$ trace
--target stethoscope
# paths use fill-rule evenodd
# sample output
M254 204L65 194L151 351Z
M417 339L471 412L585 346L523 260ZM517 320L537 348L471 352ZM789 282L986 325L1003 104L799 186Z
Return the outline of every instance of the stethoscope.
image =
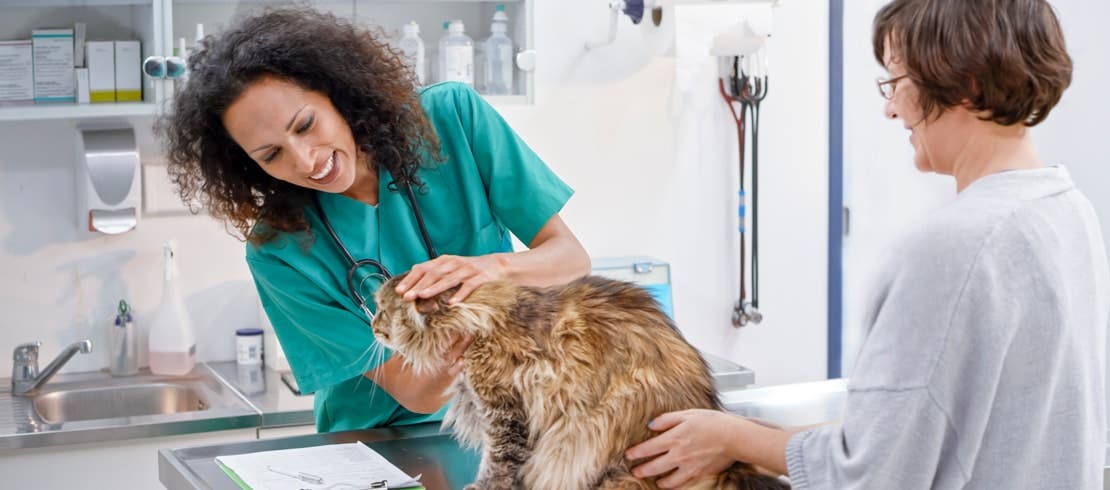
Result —
M314 194L314 204L317 212L325 228L335 244L345 257L349 265L346 275L346 279L349 295L371 320L374 316L367 305L366 299L358 291L355 284L355 275L360 268L368 266L376 270L368 276L380 279L383 283L392 277L390 271L380 261L373 259L366 259L356 260L342 242L330 223L320 202L318 194ZM435 259L438 255L432 243L421 213L417 205L414 193L410 185L404 185L407 200L412 208L417 222L423 243L430 259Z
M723 76L718 81L718 90L731 112L737 128L739 151L739 204L738 208L739 234L739 299L734 303L732 323L735 327L742 327L750 323L759 324L764 317L759 310L759 263L758 246L759 242L758 213L759 208L758 191L758 175L760 104L767 95L769 80L766 74L766 62L758 53L747 58L743 56L733 57L732 70L727 82ZM750 127L752 147L751 183L752 193L751 222L751 265L752 299L748 301L745 266L746 254L745 238L746 230L745 148L746 129ZM752 118L749 126L746 114L750 111ZM740 103L739 112L733 103Z

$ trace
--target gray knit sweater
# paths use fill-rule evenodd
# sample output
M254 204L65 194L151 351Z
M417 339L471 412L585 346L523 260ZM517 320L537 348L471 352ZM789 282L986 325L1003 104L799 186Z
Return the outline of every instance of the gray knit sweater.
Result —
M1062 167L996 173L978 180L900 240L884 264L866 311L867 334L851 380L842 423L795 434L786 449L790 478L796 489L1101 489L1106 440L1105 373L1106 328L1110 309L1110 280L1105 247L1093 208Z

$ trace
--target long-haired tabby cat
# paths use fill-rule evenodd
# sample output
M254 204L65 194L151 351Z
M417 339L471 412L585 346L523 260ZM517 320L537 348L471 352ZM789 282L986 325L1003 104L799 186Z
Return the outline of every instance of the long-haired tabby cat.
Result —
M622 455L628 448L653 436L646 423L664 412L694 408L721 409L708 367L695 348L689 345L647 292L633 284L590 276L563 286L536 289L500 281L483 284L457 305L446 304L454 289L429 299L406 303L394 290L402 274L383 285L374 297L379 309L371 325L380 343L402 354L415 370L436 369L445 362L444 357L457 335L471 335L475 339L464 355L464 368L453 387L455 397L444 422L465 445L483 448L477 481L467 489L497 490L521 487L541 490L586 489L654 489L654 480L635 479ZM717 477L700 482L695 488L782 489L789 487L738 462Z

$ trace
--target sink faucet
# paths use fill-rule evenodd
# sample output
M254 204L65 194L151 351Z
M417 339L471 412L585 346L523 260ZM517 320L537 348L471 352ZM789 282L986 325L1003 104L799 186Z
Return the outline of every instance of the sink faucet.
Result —
M40 373L38 369L38 355L41 342L24 343L16 347L13 353L13 365L11 394L19 396L32 396L67 362L78 352L89 354L92 349L92 341L87 339L69 345Z

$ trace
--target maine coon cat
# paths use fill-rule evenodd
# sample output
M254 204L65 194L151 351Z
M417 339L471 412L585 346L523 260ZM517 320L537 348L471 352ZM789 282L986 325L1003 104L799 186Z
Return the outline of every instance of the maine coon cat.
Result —
M500 281L483 284L457 305L446 304L454 291L407 303L394 290L403 275L386 282L374 296L379 309L372 323L375 336L382 344L402 354L415 370L433 369L443 365L445 354L458 334L475 337L465 354L463 371L453 385L453 401L444 421L465 445L483 447L477 481L467 489L497 490L522 487L543 490L586 489L654 489L654 480L635 479L623 451L655 434L646 427L650 419L666 412L692 408L721 409L708 367L695 348L689 345L647 292L633 284L590 276L559 287L533 288ZM715 478L699 482L696 488L747 489L785 489L785 484L755 471L750 465L737 463Z

